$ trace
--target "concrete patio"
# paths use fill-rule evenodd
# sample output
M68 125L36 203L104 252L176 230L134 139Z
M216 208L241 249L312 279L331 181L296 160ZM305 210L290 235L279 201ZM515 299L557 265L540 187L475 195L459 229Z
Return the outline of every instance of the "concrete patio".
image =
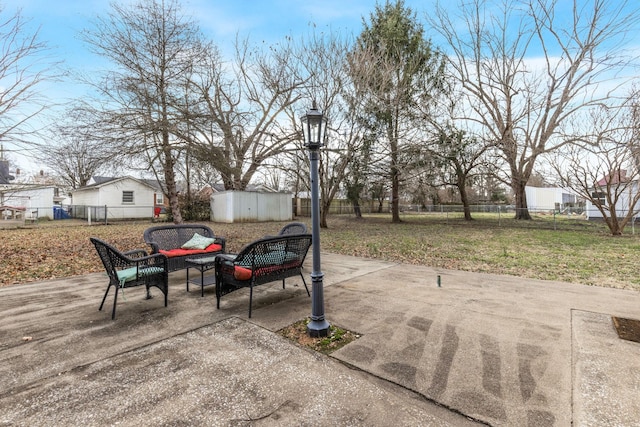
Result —
M248 289L225 296L218 311L213 287L186 292L184 272L172 273L168 308L156 289L152 289L155 298L145 301L143 288L127 289L119 299L115 322L111 320L112 294L100 313L97 309L106 286L106 275L96 274L0 288L0 425L203 425L362 426L415 425L461 426L470 425L521 426L640 426L640 344L618 339L610 316L640 318L640 294L636 292L408 265L322 253L326 315L331 323L356 332L362 336L328 357L300 347L274 332L309 315L311 303L299 279L288 279L285 291L278 282L255 288L253 317L248 320Z

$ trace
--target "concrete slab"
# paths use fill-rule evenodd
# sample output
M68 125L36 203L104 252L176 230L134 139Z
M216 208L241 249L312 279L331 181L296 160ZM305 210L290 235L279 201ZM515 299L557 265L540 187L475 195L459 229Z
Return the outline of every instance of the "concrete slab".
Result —
M300 279L288 279L285 291L279 282L255 288L253 318L247 320L248 292L238 291L223 297L220 309L216 309L214 287L206 287L204 299L197 287L186 293L184 273L172 273L167 309L157 289L152 290L157 298L145 300L144 289L127 289L119 300L116 321L110 320L110 297L103 312L96 311L107 283L104 275L98 274L0 288L0 425L118 425L161 424L218 425L479 425L514 426L631 425L640 418L640 409L633 398L638 392L637 344L617 341L609 316L640 318L640 296L637 292L415 266L322 253L326 318L332 323L362 334L361 338L327 357L296 346L273 332L310 314L311 304Z
M239 318L231 318L148 345L37 380L27 386L2 395L2 412L0 419L1 425L131 425L282 425L334 426L339 425L415 425L454 426L460 424L432 415L433 406L396 387L381 386L360 372L354 371L330 359L299 348L281 337Z
M573 405L574 425L581 426L640 426L640 343L619 339L610 315L574 310L572 318L574 379L574 400Z

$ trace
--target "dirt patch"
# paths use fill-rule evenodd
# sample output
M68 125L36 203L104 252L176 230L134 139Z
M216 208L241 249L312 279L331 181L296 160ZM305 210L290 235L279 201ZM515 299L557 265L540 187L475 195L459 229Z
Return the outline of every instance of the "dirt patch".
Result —
M612 317L613 322L619 337L619 338L640 343L640 320L628 319L624 318Z
M324 354L329 354L339 349L360 337L360 334L344 329L331 324L328 336L324 337L310 337L307 332L307 325L311 319L306 318L284 328L278 331L279 334L301 346L306 347Z

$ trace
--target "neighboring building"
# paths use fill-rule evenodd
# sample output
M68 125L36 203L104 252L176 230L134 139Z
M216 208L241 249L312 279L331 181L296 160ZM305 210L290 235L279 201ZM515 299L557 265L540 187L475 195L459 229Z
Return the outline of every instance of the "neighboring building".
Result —
M292 207L292 194L288 193L275 193L244 191L224 191L217 193L213 193L210 200L211 212L211 221L227 223L250 222L281 221L288 221L293 218Z
M607 185L610 185L612 189L612 194L618 193L618 200L616 206L616 215L620 218L626 216L629 211L631 202L639 190L639 185L638 181L627 178L625 170L621 170L617 173L612 173L597 182L598 188L606 188ZM586 219L603 219L603 216L599 209L588 199L585 206L586 214ZM591 194L592 199L599 199L604 206L606 203L606 195L603 191L593 188ZM636 212L640 211L640 200L632 209Z
M155 213L156 202L163 201L162 191L157 187L144 180L134 178L129 176L117 178L93 177L88 186L72 191L72 217L97 220L120 219L151 218Z
M36 219L43 218L56 219L56 209L61 207L62 202L65 198L64 192L59 187L51 185L23 184L14 184L0 188L0 205L24 208L26 219Z
M527 205L530 211L562 211L567 208L575 207L578 202L578 196L570 190L558 187L540 187L526 186L525 190Z
M61 204L65 198L64 192L53 180L43 179L39 181L33 180L29 182L19 179L20 171L16 169L14 177L10 171L9 162L2 158L3 151L0 146L0 205L2 209L2 218L19 217L22 222L26 220L30 221L44 218L55 219L57 213L62 212ZM45 173L41 172L42 177Z

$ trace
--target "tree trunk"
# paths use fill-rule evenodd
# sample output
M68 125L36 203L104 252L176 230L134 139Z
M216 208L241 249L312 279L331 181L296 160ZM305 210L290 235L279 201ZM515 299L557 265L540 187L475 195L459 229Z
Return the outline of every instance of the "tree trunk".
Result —
M169 143L169 136L168 132L162 131L164 162L164 175L168 194L172 217L175 224L181 224L183 220L179 204L175 177L174 164L171 147Z
M613 237L614 236L621 236L622 234L622 229L618 221L612 221L608 220L607 223L608 226Z
M458 181L458 189L460 193L461 201L463 205L464 215L465 221L469 221L473 220L470 209L468 195L466 189L466 180L462 179Z
M528 210L525 188L526 181L514 177L512 186L515 196L515 207L516 211L515 215L515 219L520 220L530 220L532 219Z
M361 208L358 200L354 200L353 203L354 214L356 217L357 218L361 218L362 216Z
M391 140L391 169L390 167L392 186L391 201L392 219L392 223L400 223L401 221L399 214L399 189L400 185L399 183L398 156L398 144L392 135Z
M328 228L327 221L327 215L329 211L330 206L325 205L325 203L321 201L320 206L320 219L319 224L320 222L320 228Z
M399 175L395 167L392 173L392 222L397 223L401 222L399 214Z
M609 215L605 215L605 221L613 237L614 236L618 236L622 235L623 228L620 223L618 219L617 214L615 208L609 208Z

